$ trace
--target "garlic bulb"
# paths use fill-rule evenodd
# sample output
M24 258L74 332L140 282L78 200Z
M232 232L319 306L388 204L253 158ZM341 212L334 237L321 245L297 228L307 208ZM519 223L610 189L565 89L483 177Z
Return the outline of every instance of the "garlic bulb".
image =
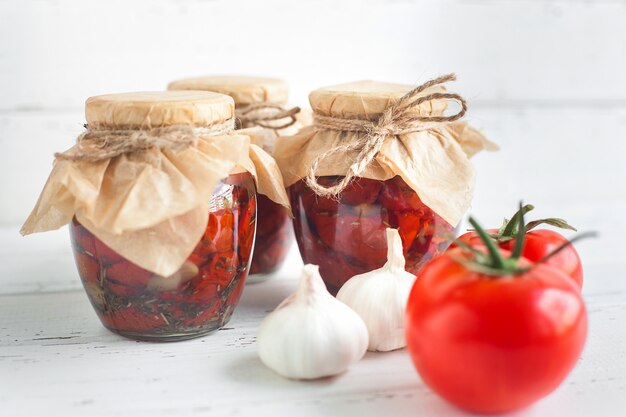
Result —
M192 279L198 274L200 268L190 261L185 261L185 263L181 266L177 272L167 277L153 275L147 285L148 289L155 291L171 291L176 290L179 286Z
M259 357L264 364L282 376L295 379L312 379L339 374L347 369L349 365L361 359L367 350L368 338L366 326L361 318L347 306L334 298L327 290L320 275L318 266L309 264L304 267L297 291L288 297L271 313L262 322L257 335Z
M405 347L404 322L406 304L411 289L416 277L404 269L405 265L401 239L396 229L387 228L387 262L382 268L352 277L342 286L337 295L337 299L343 302L357 312L365 322L369 333L369 342L368 351L389 351Z

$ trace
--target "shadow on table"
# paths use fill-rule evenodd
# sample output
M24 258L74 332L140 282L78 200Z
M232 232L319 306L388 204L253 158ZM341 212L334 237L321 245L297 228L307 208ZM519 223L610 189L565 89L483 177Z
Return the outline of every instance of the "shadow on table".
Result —
M292 410L295 406L304 415L352 416L356 415L389 416L399 417L421 415L455 417L472 416L448 404L435 395L416 379L416 384L391 386L380 386L377 382L377 374L368 372L360 375L361 383L355 384L354 375L350 378L344 373L337 376L307 381L292 380L281 377L265 366L255 354L252 353L227 365L225 371L236 383L242 383L254 388L255 395L264 399L248 398L253 402L258 402L258 416L270 415L284 409ZM369 361L374 359L374 354L368 354L364 360ZM372 382L363 384L368 380Z
M241 382L259 387L274 388L278 387L299 386L322 386L331 384L342 375L307 381L299 380L293 380L282 377L264 365L256 354L252 353L231 364L227 367L227 374L237 382Z

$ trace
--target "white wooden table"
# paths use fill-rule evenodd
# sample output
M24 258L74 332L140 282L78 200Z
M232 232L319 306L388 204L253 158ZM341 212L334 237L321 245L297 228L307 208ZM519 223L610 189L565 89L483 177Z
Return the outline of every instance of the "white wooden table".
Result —
M370 353L343 375L313 382L295 382L279 377L261 363L256 354L255 336L260 320L295 288L297 274L301 264L295 246L285 267L272 280L247 287L239 306L227 327L202 338L178 343L150 343L127 340L108 331L101 325L82 290L73 265L66 230L24 239L12 228L0 229L1 262L0 267L0 402L0 416L196 416L395 416L461 416L465 413L443 402L421 382L405 350L381 354ZM589 264L586 271L585 295L590 319L590 331L586 347L576 368L555 393L531 407L514 414L521 416L624 416L626 408L626 262Z
M72 259L66 230L20 238L17 226L0 227L0 417L37 416L152 416L341 416L464 416L463 412L443 402L422 384L405 351L368 355L339 377L313 382L294 382L278 377L260 363L256 355L255 336L260 320L295 288L301 263L295 247L287 264L271 281L247 287L228 328L197 340L166 344L138 343L115 335L102 328L82 289ZM499 225L502 216L513 212L519 197L538 206L530 217L563 216L582 231L597 230L601 237L577 245L585 266L584 294L590 318L590 329L585 349L575 369L555 393L531 407L512 415L543 417L626 417L626 242L626 186L626 106L535 108L523 104L499 108L476 106L470 116L476 125L488 127L489 136L503 146L498 154L481 154L473 160L478 172L473 211L485 225ZM38 124L29 120L30 129L5 133L13 145L20 138L38 138L36 158L27 167L49 166L50 156L65 133L49 139L46 119ZM29 188L15 188L0 200L7 208L27 198L34 202L35 195L26 195L43 184L43 177ZM23 161L15 154L4 158L20 165ZM79 115L67 114L63 120L82 120ZM25 203L19 212L26 216Z

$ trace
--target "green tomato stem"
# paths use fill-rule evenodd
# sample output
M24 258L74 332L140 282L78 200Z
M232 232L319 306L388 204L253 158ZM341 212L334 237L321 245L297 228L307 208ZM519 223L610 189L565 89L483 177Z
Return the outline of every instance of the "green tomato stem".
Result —
M561 219L544 219L526 224L524 218L525 213L535 208L531 205L524 205L520 202L519 209L510 221L505 223L496 236L488 234L476 220L470 216L469 221L482 242L487 248L487 254L459 241L456 244L465 251L474 254L472 259L453 258L467 268L494 278L517 275L527 272L536 265L545 262L576 241L587 237L598 236L595 232L584 233L576 236L563 244L540 260L528 266L519 266L519 260L524 248L526 233L530 228L542 223L546 223L554 226L574 229ZM515 244L510 256L505 258L498 247L498 242L508 241L515 238Z
M524 217L524 215L527 210L524 209L527 207L531 207L529 210L532 210L533 206L528 205L526 206L522 206L522 201L518 204L520 208L514 217L517 217L518 226L517 231L514 248L510 258L516 261L520 258L524 247L525 242L526 228Z
M577 231L577 229L567 223L564 219L556 218L547 218L545 219L540 219L528 222L526 225L526 230L528 231L542 224L546 224L555 227L563 229L569 229L567 230Z
M484 244L485 244L491 257L491 260L494 268L499 269L504 268L505 263L494 241L473 217L470 216L469 219L470 224L472 225Z
M502 237L513 237L519 233L519 227L520 223L523 223L523 215L535 208L532 204L528 204L522 207L521 204L519 209L508 222L500 235Z

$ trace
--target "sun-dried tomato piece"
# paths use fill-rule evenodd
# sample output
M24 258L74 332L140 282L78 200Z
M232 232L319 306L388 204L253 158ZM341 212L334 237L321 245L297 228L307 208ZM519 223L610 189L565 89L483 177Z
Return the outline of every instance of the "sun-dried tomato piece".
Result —
M267 197L263 195L259 195L257 199L258 208L257 221L257 229L256 242L250 270L250 274L265 274L270 273L278 269L285 259L290 246L293 240L291 218L290 220L289 211L284 207L275 203Z
M183 325L186 327L194 327L203 325L203 324L212 320L219 320L219 311L222 304L220 300L216 300L211 303L203 306L203 309L197 311L194 316L189 316L183 319Z
M253 255L252 252L255 241L255 233L238 233L239 241L238 240L239 250L239 263L246 266L250 265L250 259ZM248 207L244 212L245 215L239 223L239 230L249 230L252 224L258 224L258 221L256 209L256 201L250 201Z
M75 251L83 253L93 258L95 257L96 249L96 238L74 218L69 226L72 231L70 235L71 237L72 246Z
M206 276L205 280L209 282L215 283L222 287L226 286L233 278L237 271L239 265L238 258L234 252L229 253L220 253L212 259L213 260L202 269L202 273Z
M230 316L238 300L246 277L256 226L256 206L254 182L249 173L229 176L226 194L221 190L219 204L214 204L218 209L209 213L209 218L203 237L180 270L170 277L158 277L122 257L99 240L74 219L70 228L77 265L91 302L105 326L126 336L143 339L178 338L193 337L215 329L223 324Z
M242 294L244 288L247 275L246 271L240 271L240 276L238 280L234 286L232 284L227 290L228 293L225 304L232 306L237 304Z
M335 251L344 254L349 255L364 262L379 262L386 260L386 243L385 232L386 226L382 223L380 219L361 216L355 216L352 214L330 216L324 212L312 214L312 222L320 239L326 246L333 247Z
M368 264L364 264L348 256L333 251L327 248L320 247L317 251L313 253L311 259L308 263L319 265L320 269L320 273L324 278L328 290L331 294L335 295L344 283L350 278L354 276L369 271Z
M237 238L235 234L234 215L232 211L221 210L219 217L219 230L214 241L217 253L229 252L233 252Z
M123 282L130 286L134 286L145 287L152 275L150 272L136 265L129 261L125 260L125 261L106 266L104 270L107 278L117 281Z
M126 297L126 298L135 296L141 294L142 289L127 285L122 282L111 280L106 281L106 288L108 292L117 296L122 297Z
M411 188L398 176L396 176L389 180L385 181L384 186L381 191L380 197L380 201L382 205L390 210L395 211L417 210L421 213L425 210L431 211L428 207L424 205L415 191Z
M74 251L74 256L78 271L81 278L84 282L88 282L93 283L97 282L98 278L100 274L100 264L94 257L90 256L83 252L78 251Z
M350 205L371 204L376 201L381 191L382 185L381 181L364 178L360 178L356 177L342 192L340 198L341 203Z
M208 256L217 251L217 248L215 242L215 238L218 233L220 229L219 224L219 219L214 213L210 213L207 227L201 239L191 255L197 257L198 261L202 258Z
M121 309L113 311L102 320L105 326L111 329L137 333L151 332L156 329L168 327L169 323L165 315L151 309L143 310L138 306L133 305Z
M256 219L257 215L257 209L258 199L265 196L259 195L257 197L257 201L245 199L242 196L239 206L239 217L238 224L240 228L244 228L248 226Z
M294 201L297 200L297 205L303 207L308 211L314 209L318 212L336 212L338 207L338 201L337 199L322 197L318 196L315 192L308 187L304 181L299 181L288 188L293 191L290 197L291 199L292 211L293 209ZM335 182L334 177L323 177L319 179L321 184L333 185ZM331 180L324 181L325 178L331 178ZM293 216L297 216L296 211Z
M305 262L320 265L320 272L330 291L334 293L351 277L380 267L385 263L387 247L385 229L389 227L398 229L402 239L407 271L415 274L426 260L445 249L453 238L454 228L421 202L417 194L398 176L386 181L367 180L362 178L355 179L341 196L339 200L315 196L303 180L295 183L288 189L294 215L294 228L300 252ZM322 177L317 180L324 185L335 185L342 177Z
M127 262L127 260L94 236L95 240L95 250L94 254L96 258L101 259L102 261L110 264L122 262Z
M424 222L422 218L418 216L411 212L401 212L396 214L396 220L398 227L398 231L400 235L402 242L404 248L409 248L418 234L423 228Z

